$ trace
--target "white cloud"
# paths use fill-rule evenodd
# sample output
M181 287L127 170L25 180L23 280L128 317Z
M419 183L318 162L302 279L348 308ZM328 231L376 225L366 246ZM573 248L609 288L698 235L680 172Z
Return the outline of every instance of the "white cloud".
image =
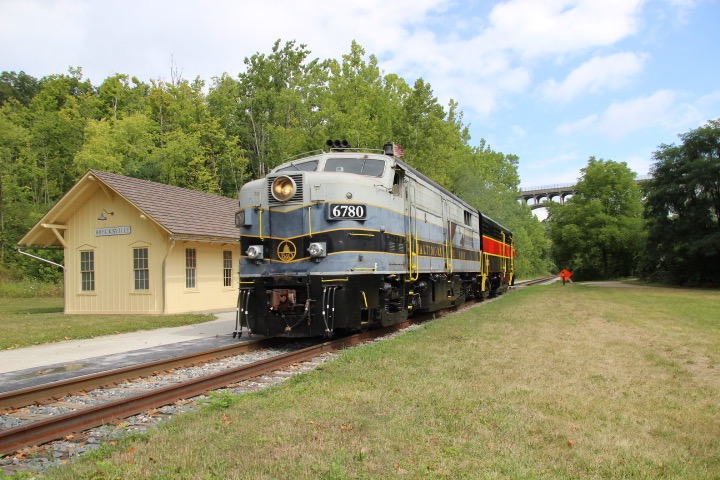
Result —
M537 65L526 59L541 56L559 57L613 44L637 32L640 9L643 0L510 0L494 6L488 17L475 19L478 25L477 34L464 39L431 37L423 30L413 32L407 37L416 48L399 50L387 63L398 67L393 71L408 72L432 72L432 86L448 97L463 98L463 108L484 118L531 87ZM597 90L616 88L624 84L643 67L640 55L627 53L601 57L582 66L561 84L549 82L544 88L551 99L563 94L570 96L579 95L584 89ZM473 95L473 90L482 91L483 96Z
M678 93L668 90L660 90L648 96L640 97L624 102L614 102L601 114L593 114L576 121L562 124L556 129L559 133L567 135L577 133L600 133L614 140L620 139L640 130L661 126L665 127L673 121L678 111Z
M550 80L541 85L540 90L545 98L554 101L567 102L588 93L598 93L603 91L620 89L630 83L635 76L642 71L645 58L645 56L630 52L625 52L604 56L593 57L574 70L561 82Z
M643 0L509 0L495 6L490 15L492 26L483 36L489 44L516 51L527 57L562 54L583 51L594 47L611 45L638 32L638 18Z
M677 91L669 90L659 90L650 95L639 97L623 102L613 102L602 114L592 114L573 122L563 123L557 128L557 132L565 135L578 134L601 134L613 140L620 140L642 130L655 129L660 129L664 131L679 132L691 128L696 128L705 121L716 116L720 102L720 90L702 96L690 101L685 100L687 95Z
M640 130L661 126L666 127L676 124L677 115L680 108L678 104L679 93L669 90L660 90L648 96L638 98L625 102L612 103L603 114L598 124L598 130L615 140L631 135Z
M428 15L448 8L449 0L350 0L339 5L331 0L278 0L252 3L223 0L204 2L193 0L127 0L123 1L65 0L0 0L0 55L7 70L24 70L36 76L65 72L68 66L82 66L95 83L116 72L128 73L145 80L168 76L172 60L182 70L186 78L200 77L206 80L226 72L233 76L243 70L243 59L257 52L268 52L276 39L304 44L312 51L311 58L338 58L349 51L351 42L356 39L370 54L392 55L430 32L417 27L429 23ZM422 43L433 45L437 42L430 37ZM432 56L436 60L441 57L436 51Z
M536 67L524 61L522 56L558 55L611 44L635 32L640 0L511 0L496 4L489 13L464 16L462 32L457 32L451 22L440 31L437 24L454 20L468 7L462 0L350 0L339 5L332 0L275 0L249 3L224 0L202 3L195 0L137 0L113 1L71 0L0 0L0 18L13 18L12 25L37 25L40 35L32 37L20 31L0 34L4 45L27 41L30 49L15 58L9 58L12 48L0 49L7 70L23 69L37 77L66 71L68 66L81 66L86 76L96 84L114 73L126 73L144 80L169 78L172 66L185 78L209 80L224 73L234 76L244 69L243 59L257 52L268 53L275 40L296 40L311 49L311 58L338 58L349 52L351 41L357 40L368 53L378 56L383 71L397 73L411 83L420 76L430 83L442 104L453 98L462 101L462 110L485 117L530 88ZM58 52L49 61L43 51L52 48ZM580 79L564 86L577 89Z
M692 103L685 104L681 107L678 115L676 124L680 131L698 127L702 124L711 119L716 119L720 118L720 90L716 90L700 97Z

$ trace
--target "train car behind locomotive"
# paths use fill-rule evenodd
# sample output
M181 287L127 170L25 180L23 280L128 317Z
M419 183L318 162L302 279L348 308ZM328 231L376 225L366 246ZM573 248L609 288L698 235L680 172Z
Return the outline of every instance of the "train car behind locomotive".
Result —
M328 142L330 148L279 165L264 178L247 183L240 191L240 208L235 217L240 233L241 253L237 332L244 326L249 332L270 336L331 336L337 329L350 331L402 322L414 312L436 310L456 305L470 298L481 298L503 292L514 280L514 245L511 232L443 188L398 158L394 144L386 144L382 150L353 149L341 142Z

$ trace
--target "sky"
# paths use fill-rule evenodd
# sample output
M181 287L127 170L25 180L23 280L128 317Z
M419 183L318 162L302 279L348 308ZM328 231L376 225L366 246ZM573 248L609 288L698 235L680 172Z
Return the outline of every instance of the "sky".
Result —
M720 0L284 0L0 0L0 71L22 71L34 77L68 73L69 67L81 67L84 77L97 86L117 72L143 80L171 80L173 70L189 81L199 77L212 86L212 79L226 73L233 77L244 71L244 59L256 53L270 53L275 40L307 45L311 59L339 59L350 51L352 40L377 59L383 74L399 74L411 86L419 77L430 85L439 102L446 107L451 100L457 102L476 147L483 138L491 149L518 156L522 188L576 182L590 157L626 163L637 175L647 175L653 162L652 155L661 145L681 142L678 136L720 117Z

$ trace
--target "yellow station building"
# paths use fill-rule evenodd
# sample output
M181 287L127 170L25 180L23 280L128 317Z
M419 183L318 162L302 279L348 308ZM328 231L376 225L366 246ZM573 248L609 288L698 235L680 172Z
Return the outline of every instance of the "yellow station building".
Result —
M82 314L161 314L191 312L207 312L233 309L237 301L239 247L237 230L234 224L234 215L238 208L238 200L91 169L77 183L18 243L25 247L58 247L64 250L65 313Z

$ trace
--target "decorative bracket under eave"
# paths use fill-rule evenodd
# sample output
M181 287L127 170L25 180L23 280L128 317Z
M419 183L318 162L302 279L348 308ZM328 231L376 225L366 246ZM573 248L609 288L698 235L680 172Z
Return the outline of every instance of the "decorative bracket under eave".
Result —
M90 175L89 174L88 179L93 182L97 182L97 183L106 196L112 201L113 201L115 196L113 190L109 188L101 181L94 175Z
M67 245L63 237L58 230L65 230L68 228L66 225L52 224L43 223L41 226L48 229L51 229L57 238L64 248L67 248Z

